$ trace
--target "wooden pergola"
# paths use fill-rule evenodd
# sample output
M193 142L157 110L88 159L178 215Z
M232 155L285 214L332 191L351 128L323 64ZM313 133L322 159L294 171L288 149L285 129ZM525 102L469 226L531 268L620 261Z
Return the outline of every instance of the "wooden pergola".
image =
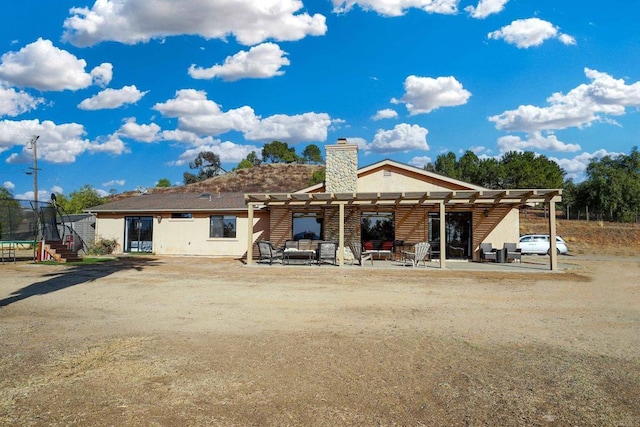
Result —
M548 204L549 210L550 258L550 270L557 270L556 225L555 204L561 201L562 189L514 189L512 190L472 190L413 192L385 192L373 193L369 192L343 193L279 193L245 194L245 201L248 206L248 225L247 264L251 264L253 255L253 232L254 210L274 206L304 207L309 206L339 206L338 265L344 266L344 236L345 206L439 206L440 226L440 235L445 236L445 216L447 207L469 205L472 209L476 205L489 206L505 205L518 206L526 204L543 203ZM446 239L440 239L440 268L446 268Z

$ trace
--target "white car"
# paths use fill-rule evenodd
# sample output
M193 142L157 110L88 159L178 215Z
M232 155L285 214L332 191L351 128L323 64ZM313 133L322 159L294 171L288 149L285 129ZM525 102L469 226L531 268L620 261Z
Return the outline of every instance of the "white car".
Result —
M522 254L535 254L542 255L549 254L550 244L549 235L537 234L532 235L525 235L520 237L519 242L519 247ZM560 236L556 236L556 249L558 254L564 254L568 252L568 249L565 241Z

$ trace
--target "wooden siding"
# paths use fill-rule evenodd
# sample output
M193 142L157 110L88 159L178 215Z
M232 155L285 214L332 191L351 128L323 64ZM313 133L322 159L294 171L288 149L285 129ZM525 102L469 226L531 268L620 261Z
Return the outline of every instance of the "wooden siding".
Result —
M428 212L426 208L422 206L414 206L412 207L400 207L395 210L395 238L410 243L415 243L427 240L428 218Z
M285 241L291 237L292 229L292 213L290 209L286 207L272 207L270 214L270 237L271 241L275 247L280 247L284 246Z
M472 230L473 234L472 239L473 260L479 260L479 246L503 219L508 215L512 208L508 206L497 206L495 207L488 207L484 209L480 207L476 207L472 212ZM488 212L488 216L485 216L485 210Z

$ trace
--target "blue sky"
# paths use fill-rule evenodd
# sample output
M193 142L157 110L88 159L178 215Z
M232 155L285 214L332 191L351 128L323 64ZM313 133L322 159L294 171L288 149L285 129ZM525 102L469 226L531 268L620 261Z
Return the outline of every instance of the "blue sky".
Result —
M20 198L33 198L33 178L25 173L32 164L31 137L37 135L40 198L53 192L68 194L88 183L103 193L155 186L161 177L181 185L183 173L199 151L216 151L227 170L271 140L285 141L300 154L308 144L333 144L340 136L360 145L360 166L388 158L420 167L447 151L460 155L470 149L482 157L497 157L510 150L533 151L556 160L569 176L580 182L590 158L627 153L640 142L640 32L637 28L640 3L628 0L594 4L582 1L466 0L130 0L64 1L25 0L6 2L0 21L0 184Z

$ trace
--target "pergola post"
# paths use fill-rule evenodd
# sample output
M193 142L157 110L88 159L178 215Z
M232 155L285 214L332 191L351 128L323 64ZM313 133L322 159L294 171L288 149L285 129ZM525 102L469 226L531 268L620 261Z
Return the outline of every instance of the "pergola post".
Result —
M253 229L254 211L254 207L252 203L248 203L248 219L247 242L247 256L246 265L252 265L253 249Z
M446 260L446 223L445 206L445 202L440 202L440 207L439 211L440 215L440 268L443 269L445 268Z
M550 268L553 272L558 269L558 260L556 240L556 214L555 201L549 201L549 229L550 247L549 251L550 261Z
M341 268L344 264L344 232L345 226L344 228L345 214L345 203L339 203L339 230L338 253L338 264Z

